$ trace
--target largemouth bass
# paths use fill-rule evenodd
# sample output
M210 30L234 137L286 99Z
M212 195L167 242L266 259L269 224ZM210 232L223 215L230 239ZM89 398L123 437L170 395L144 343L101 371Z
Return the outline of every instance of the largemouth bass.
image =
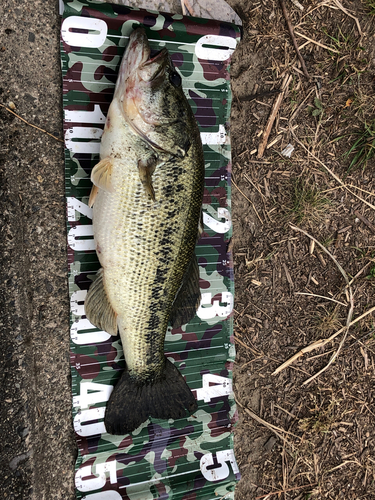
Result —
M93 187L89 202L93 207L93 227L97 253L101 266L96 278L89 290L85 303L86 314L91 323L113 335L120 334L125 356L126 366L108 401L105 416L106 431L113 434L130 433L150 417L165 419L178 419L197 410L197 403L180 372L164 355L164 341L168 323L175 327L187 322L194 316L200 300L198 267L194 251L200 226L204 176L203 150L196 120L181 87L181 77L176 71L166 48L152 55L145 31L141 27L132 32L120 68L114 96L109 109L101 142L100 161L93 169L91 176Z

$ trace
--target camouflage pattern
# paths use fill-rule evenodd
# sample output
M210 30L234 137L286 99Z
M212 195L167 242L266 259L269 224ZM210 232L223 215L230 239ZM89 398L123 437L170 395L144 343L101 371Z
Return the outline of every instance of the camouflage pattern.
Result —
M229 77L230 57L240 37L239 27L231 24L136 9L86 0L65 0L61 34L61 54L63 81L69 280L71 303L71 354L74 427L79 450L76 466L76 491L78 499L97 500L139 500L166 499L181 500L233 498L235 485L240 476L233 453L232 428L236 420L236 410L231 387L232 366L235 354L232 335L233 285L233 267L228 248L231 236L230 197L231 153L227 129L231 100ZM87 205L91 187L90 172L99 159L100 138L113 92L119 66L130 32L139 24L144 25L152 48L157 49L166 46L183 80L183 87L199 124L205 153L204 231L196 249L200 269L201 303L194 320L178 329L168 329L165 344L166 355L178 367L198 400L198 411L190 417L173 421L149 419L131 434L117 437L106 433L103 421L106 402L125 365L120 339L93 327L85 317L83 304L87 291L99 265L94 248L92 233L92 212Z

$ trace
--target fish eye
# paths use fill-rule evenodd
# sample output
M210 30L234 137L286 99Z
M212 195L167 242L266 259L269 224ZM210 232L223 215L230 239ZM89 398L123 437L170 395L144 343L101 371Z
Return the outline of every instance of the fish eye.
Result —
M174 71L170 74L169 79L170 81L174 87L178 87L181 86L182 82L181 76L175 71Z

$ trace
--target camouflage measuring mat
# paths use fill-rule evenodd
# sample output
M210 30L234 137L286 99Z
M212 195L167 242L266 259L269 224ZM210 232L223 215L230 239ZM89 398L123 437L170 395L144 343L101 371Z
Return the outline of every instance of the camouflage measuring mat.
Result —
M63 84L69 278L69 288L71 299L71 358L74 426L79 450L75 478L77 498L91 500L149 500L158 499L191 500L231 499L239 474L233 452L232 427L236 419L231 379L235 352L232 340L233 269L228 247L231 237L230 192L231 153L227 129L231 100L228 70L231 56L240 38L239 28L233 24L142 10L90 1L65 0L61 33L61 51ZM95 251L92 227L92 210L87 206L91 188L90 171L99 160L100 139L116 82L119 65L131 31L140 24L144 26L152 49L167 48L176 67L183 79L183 86L200 128L205 157L204 232L196 248L200 272L201 303L194 320L178 329L168 329L165 342L166 356L178 367L198 401L198 410L192 416L178 420L148 420L132 433L124 436L107 435L103 421L106 402L124 367L124 361L120 339L92 326L84 314L85 296L99 266Z

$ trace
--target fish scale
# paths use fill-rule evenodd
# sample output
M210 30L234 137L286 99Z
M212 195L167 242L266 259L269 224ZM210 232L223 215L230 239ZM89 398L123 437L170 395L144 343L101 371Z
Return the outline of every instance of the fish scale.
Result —
M204 174L203 152L197 125L167 52L163 51L150 59L150 51L144 31L139 28L132 33L124 57L101 141L100 162L92 171L94 187L90 199L93 204L93 226L97 252L102 268L88 293L85 304L86 314L91 323L113 334L119 331L124 350L126 369L108 401L105 423L108 432L119 434L132 431L151 415L157 418L178 418L197 409L196 402L179 371L164 355L164 340L169 320L176 326L188 321L194 314L200 298L198 268L194 251L201 214Z

